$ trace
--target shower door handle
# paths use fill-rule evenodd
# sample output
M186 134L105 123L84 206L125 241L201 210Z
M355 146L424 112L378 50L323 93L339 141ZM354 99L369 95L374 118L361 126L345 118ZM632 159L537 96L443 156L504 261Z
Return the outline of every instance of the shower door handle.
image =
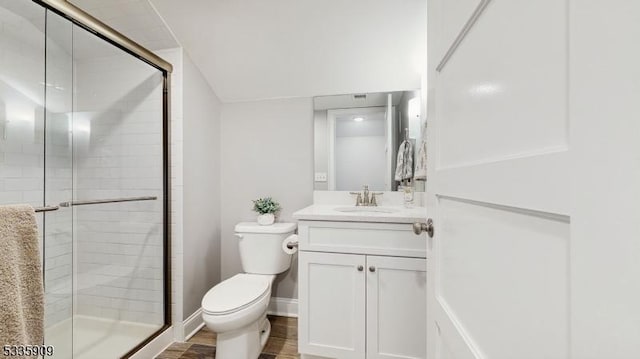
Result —
M55 211L59 209L59 206L55 205L51 206L36 207L35 206L34 211L38 213L41 212L46 212Z

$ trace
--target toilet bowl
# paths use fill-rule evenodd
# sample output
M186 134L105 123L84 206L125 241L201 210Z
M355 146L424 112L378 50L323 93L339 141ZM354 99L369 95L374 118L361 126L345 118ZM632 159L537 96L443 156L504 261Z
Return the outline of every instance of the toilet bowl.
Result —
M282 250L282 243L296 230L296 223L279 223L269 226L261 226L256 223L239 223L236 227L236 236L239 240L240 255L245 273L238 274L220 283L209 290L202 299L203 319L206 326L217 334L216 359L257 359L269 336L271 327L266 315L275 275L290 268L291 256Z
M216 358L254 358L258 356L268 337L270 326L266 317L266 313L271 293L271 285L275 275L245 274L239 274L210 289L203 299L203 319L207 327L218 334L217 343Z

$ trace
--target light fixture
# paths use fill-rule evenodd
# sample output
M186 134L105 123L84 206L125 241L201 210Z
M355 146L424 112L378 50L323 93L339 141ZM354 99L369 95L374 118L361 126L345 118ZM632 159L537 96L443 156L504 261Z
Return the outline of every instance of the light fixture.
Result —
M361 122L365 119L362 117L356 117L352 119L356 122Z

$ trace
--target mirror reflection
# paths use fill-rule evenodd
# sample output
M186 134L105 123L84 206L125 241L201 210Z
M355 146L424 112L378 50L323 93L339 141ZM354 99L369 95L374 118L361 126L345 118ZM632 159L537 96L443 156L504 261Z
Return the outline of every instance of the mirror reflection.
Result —
M368 185L370 190L379 191L396 191L411 186L417 191L423 191L426 178L426 148L425 121L423 120L420 90L401 91L314 97L314 190L349 191L360 190L363 185Z

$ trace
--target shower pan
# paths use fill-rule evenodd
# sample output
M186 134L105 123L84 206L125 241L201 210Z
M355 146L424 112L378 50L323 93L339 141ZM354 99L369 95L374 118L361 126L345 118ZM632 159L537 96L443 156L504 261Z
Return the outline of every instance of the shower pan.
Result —
M94 359L127 357L170 326L168 123L168 94L170 65L64 1L0 0L0 204L28 203L37 209L45 289L45 344L54 347L54 358Z

